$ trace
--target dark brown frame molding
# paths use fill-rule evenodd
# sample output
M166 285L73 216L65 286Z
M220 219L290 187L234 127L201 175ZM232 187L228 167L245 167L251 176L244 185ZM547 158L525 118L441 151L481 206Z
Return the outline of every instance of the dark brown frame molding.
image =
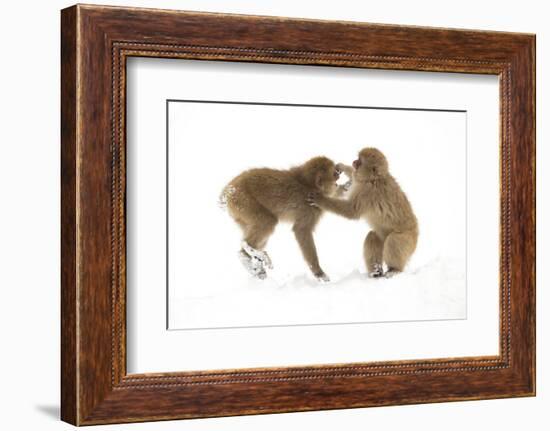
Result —
M525 396L535 395L535 35L526 34L414 27L128 8L78 5L61 11L61 106L62 272L61 295L61 419L77 425L360 407ZM469 357L393 362L340 364L334 365L128 375L126 371L125 172L125 136L126 58L136 56L250 62L492 74L500 76L500 144L501 148L500 353L494 357Z

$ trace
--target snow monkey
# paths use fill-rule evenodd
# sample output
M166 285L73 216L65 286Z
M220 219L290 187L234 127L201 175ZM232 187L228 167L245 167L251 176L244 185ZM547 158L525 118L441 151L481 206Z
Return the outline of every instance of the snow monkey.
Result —
M388 170L388 163L382 152L375 148L365 148L360 151L358 159L353 162L353 168L345 167L345 173L352 171L353 184L348 199L335 199L315 193L308 196L308 202L312 205L350 219L365 218L372 229L368 234L364 242L364 257L369 277L379 277L384 275L383 262L387 265L387 277L402 271L416 247L418 235L418 225L416 217L406 196L397 182Z
M323 213L319 208L313 207L306 202L309 193L315 192L323 196L339 196L345 192L347 185L341 186L336 184L341 172L331 159L324 157L315 157L301 165L287 170L279 170L264 168L247 170L236 177L225 187L220 197L220 202L226 206L230 215L241 228L244 235L239 256L245 267L253 276L262 279L266 278L266 268L272 269L271 259L264 250L267 242L279 221L286 221L293 224L293 231L304 258L314 276L320 281L329 282L328 277L320 266L313 237L313 231Z

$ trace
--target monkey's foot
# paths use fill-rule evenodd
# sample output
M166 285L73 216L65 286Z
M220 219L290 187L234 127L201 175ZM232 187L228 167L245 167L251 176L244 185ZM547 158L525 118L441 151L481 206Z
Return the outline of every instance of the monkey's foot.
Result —
M381 264L374 264L373 271L369 272L368 275L371 278L378 278L383 276L384 274L383 268Z
M263 280L267 278L267 273L264 268L262 268L255 273L255 277L261 280Z
M319 273L314 275L318 282L319 281L321 283L326 283L330 282L330 278L323 272Z
M240 250L238 254L240 260L245 268L253 277L258 278L262 280L266 278L267 274L263 265L262 262L254 257L249 256L244 250Z
M242 249L252 258L259 260L263 266L265 266L270 269L273 269L273 265L270 256L264 251L258 250L252 247L244 240L242 243Z

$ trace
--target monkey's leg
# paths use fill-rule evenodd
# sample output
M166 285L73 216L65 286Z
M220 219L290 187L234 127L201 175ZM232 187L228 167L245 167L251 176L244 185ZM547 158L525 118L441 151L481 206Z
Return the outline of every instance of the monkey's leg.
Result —
M238 255L240 260L247 271L253 276L260 279L264 279L268 276L263 266L262 262L257 259L252 257L248 254L242 249L240 249Z
M259 260L262 264L268 267L269 269L273 269L273 265L270 257L265 250L258 250L249 245L246 241L242 241L242 250L248 254L249 256Z
M268 213L265 209L258 208L252 217L249 218L248 223L245 228L245 236L242 243L241 256L248 255L250 258L250 263L254 271L258 272L259 278L265 278L265 266L271 269L273 268L271 260L267 253L262 250L265 246L269 237L273 232L277 223L277 219L272 215Z
M273 215L262 206L250 195L246 191L236 188L228 200L228 207L229 213L240 226L244 235L239 254L239 258L245 267L252 275L262 279L266 277L265 266L272 267L271 260L267 254L262 250L265 246L278 221Z
M245 230L245 235L243 243L243 249L250 255L255 256L261 260L268 260L268 256L263 249L267 243L267 241L277 225L277 218L267 213L262 215L256 213L253 222L249 223Z
M297 241L299 245L305 260L315 277L320 281L325 282L330 282L329 278L321 268L318 259L318 257L314 241L311 227L307 226L294 225L293 230Z
M364 243L364 257L369 277L377 278L383 275L383 253L384 243L377 233L374 231L370 231L366 237Z
M417 236L416 232L393 232L387 236L384 243L383 258L388 267L388 275L390 276L403 271L410 257L416 248Z
M238 252L239 259L245 268L251 275L260 279L264 279L268 277L262 262L256 258L253 257L242 248ZM247 223L242 220L243 219L235 218L236 222L240 225L243 231L246 232L248 227ZM243 240L242 244L246 244Z

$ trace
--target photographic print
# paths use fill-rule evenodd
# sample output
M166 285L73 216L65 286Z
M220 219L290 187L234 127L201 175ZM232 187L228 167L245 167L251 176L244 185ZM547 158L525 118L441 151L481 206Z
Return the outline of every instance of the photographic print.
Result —
M466 318L466 111L457 110L364 106L342 106L229 101L167 100L168 284L169 329L185 329L449 319Z

